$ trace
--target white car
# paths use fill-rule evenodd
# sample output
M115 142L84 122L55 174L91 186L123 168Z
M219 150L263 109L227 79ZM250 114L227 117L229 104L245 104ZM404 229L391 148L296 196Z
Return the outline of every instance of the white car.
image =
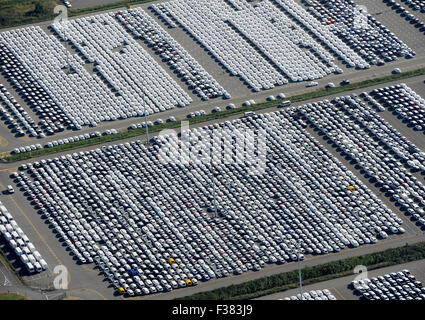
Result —
M318 85L318 82L314 82L314 81L309 83L305 86L308 88L309 87L313 87Z
M13 187L10 185L8 185L7 188L9 194L13 194L15 192Z

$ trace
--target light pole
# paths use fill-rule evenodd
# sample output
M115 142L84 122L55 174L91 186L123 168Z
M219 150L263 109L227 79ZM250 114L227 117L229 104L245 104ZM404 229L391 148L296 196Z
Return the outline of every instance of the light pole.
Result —
M298 267L299 278L300 292L301 300L303 300L302 280L301 272L300 259L300 246L298 240L296 240L297 248Z
M147 144L149 144L149 132L147 120L146 105L147 104L143 103L144 111L145 124L146 140Z

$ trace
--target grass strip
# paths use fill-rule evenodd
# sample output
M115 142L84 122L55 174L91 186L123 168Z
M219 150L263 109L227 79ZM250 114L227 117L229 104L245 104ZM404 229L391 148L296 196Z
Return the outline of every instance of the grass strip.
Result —
M45 148L33 151L17 154L8 155L2 158L2 161L8 163L25 160L42 156L81 148L129 138L139 136L145 134L145 128L138 128L134 130L128 130L120 132L114 135L103 136L70 143L49 148ZM386 76L374 79L357 82L343 86L325 89L321 89L314 91L285 98L293 102L300 102L322 97L377 85L393 81L405 79L425 74L425 68L415 70ZM257 111L278 106L283 99L276 99L276 100L233 109L229 110L225 110L218 112L196 117L188 120L190 124L195 124L209 121L222 119L241 114L248 111ZM180 126L180 121L175 122L168 122L148 128L150 133L158 132L164 129L172 129Z
M27 298L21 295L13 293L0 293L0 300L27 300Z
M353 271L356 266L361 265L365 266L370 270L391 266L418 260L425 259L425 242L421 242L415 244L394 248L387 249L383 251L344 259L330 262L310 267L306 267L302 269L302 273L303 285L315 283L350 275L354 275ZM242 283L229 286L176 299L177 300L232 300L251 299L295 288L299 285L298 270L291 271L257 279Z
M0 29L27 25L37 23L51 21L57 16L54 12L54 8L58 5L63 5L62 1L58 0L0 0ZM68 16L70 17L93 13L110 10L123 7L155 1L153 0L135 0L131 1L127 0L121 0L107 4L102 4L84 8L74 9L72 8L68 9Z
M44 21L53 20L55 16L54 9L56 5L61 4L61 0L41 0L37 1L33 0L2 0L0 3L0 28L7 28L36 23Z
M85 8L75 9L71 9L70 12L69 16L75 16L93 13L101 11L103 11L115 9L125 7L129 5L134 5L146 3L155 1L153 0L140 0L130 1L126 0L128 1L120 1L112 3L94 6Z

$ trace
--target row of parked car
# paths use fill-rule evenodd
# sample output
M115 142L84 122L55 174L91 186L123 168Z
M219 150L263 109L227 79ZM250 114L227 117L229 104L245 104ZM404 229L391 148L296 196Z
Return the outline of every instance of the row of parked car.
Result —
M175 28L177 27L173 20L172 21L172 17L167 11L161 3L157 3L159 4L153 4L149 6L149 10L150 8L152 12L162 19L169 28Z
M420 31L425 31L425 25L420 19L416 17L400 4L393 0L384 0L387 4L389 6L407 20L411 24L420 29ZM419 6L413 6L414 11L415 10L420 10ZM425 12L425 6L423 11Z
M312 290L308 292L304 292L303 295L299 294L281 299L278 300L337 300L336 298L329 289L325 289L321 290L319 289L317 290Z
M301 115L328 140L357 166L365 176L378 186L389 197L399 205L401 210L415 221L425 217L425 186L412 172L425 172L424 162L425 158L425 153L404 137L399 132L383 119L368 105L360 99L357 95L353 95L339 98L333 100L310 104L301 108ZM382 229L381 236L386 237L386 231ZM369 150L374 150L373 154Z
M425 288L420 281L416 280L415 276L408 270L406 269L401 271L383 275L383 276L374 277L370 279L368 278L361 280L356 280L351 283L351 286L355 294L359 294L363 299L370 300L425 300Z
M400 40L389 30L371 15L361 9L356 3L351 0L337 0L333 1L323 0L303 0L304 4L308 6L310 12L312 12L316 18L324 24L329 26L330 30L357 52L371 65L381 65L396 60L400 57L412 58L417 54Z
M281 72L271 65L269 61L258 51L259 47L253 46L235 29L227 22L232 16L238 14L227 2L222 0L188 0L186 1L169 1L161 3L163 15L169 15L175 23L179 25L204 48L210 52L213 58L217 60L231 75L239 77L242 82L248 86L254 91L273 88L277 85L282 85L288 82L286 76ZM289 59L283 59L277 62L284 63L289 62ZM282 51L282 49L276 46L276 51ZM301 28L297 33L305 33ZM255 14L253 19L257 20ZM282 43L290 43L289 39L288 41ZM259 12L258 19L261 19ZM284 32L282 28L281 33Z
M400 118L416 131L425 131L425 100L405 84L402 83L397 85L389 86L373 90L371 94L379 103Z
M4 120L6 125L10 128L11 132L16 134L16 136L22 136L26 134L30 136L37 136L37 129L41 135L41 130L34 120L31 117L28 113L16 100L4 86L3 84L0 84L0 117Z
M30 130L30 135L42 138L46 135L51 135L62 130L71 124L70 120L54 101L46 90L40 84L36 77L27 69L19 58L12 51L8 45L2 42L0 45L0 65L2 74L11 84L23 99L35 113L40 118L45 121L36 127L32 120L27 120L31 126ZM13 99L12 103L19 108Z
M94 125L101 122L140 116L160 112L174 108L188 106L193 100L188 94L145 49L119 22L120 15L111 12L70 20L67 24L55 23L50 26L61 41L71 41L83 58L92 63L96 62L95 70L96 76L84 71L79 61L72 61L73 68L77 71L75 77L66 90L59 88L55 93L55 97L65 102L73 102L67 105L68 110L80 125L90 124ZM57 82L67 82L63 75L54 72L56 60L61 59L61 53L51 52L57 57L48 61L50 72L44 76L51 78L48 86L53 86ZM28 40L37 39L48 50L61 43L48 44L51 39L42 39L46 36L39 30L35 38L31 33ZM72 55L71 59L79 60L80 56ZM86 82L92 83L92 87L87 87ZM120 54L112 54L117 48Z
M137 8L124 11L118 11L115 16L136 39L140 39L146 42L151 49L162 58L162 61L167 63L170 68L187 84L189 89L195 92L204 101L220 96L230 99L230 94L226 92L216 80L177 42L153 19L141 8Z
M297 25L285 14L270 1L263 1L253 6L248 4L246 0L233 0L232 3L237 5L241 9L231 12L226 12L226 16L228 23L238 31L247 42L255 45L257 49L272 62L275 67L285 75L288 80L293 81L310 81L322 78L336 72L340 69L335 62L335 57L332 55L305 30Z
M305 130L306 123L300 119L300 108L290 107L289 109L265 114L251 114L236 120L190 130L189 140L182 141L172 134L154 137L152 146L147 148L139 140L66 155L23 165L20 172L12 174L14 181L51 225L80 263L95 263L112 286L131 295L142 295L172 290L212 279L263 269L267 263L284 263L303 259L305 255L317 255L338 252L346 248L375 243L380 239L403 233L402 220L353 174ZM243 154L235 151L246 130L267 138L267 153L251 153L252 145ZM223 141L215 156L223 155L224 160L204 163L198 156L210 149L212 141ZM182 142L191 151L189 161L173 156L171 162L164 162L168 153L177 151ZM254 166L259 155L263 160L264 168ZM215 184L216 194L211 191Z
M54 140L50 142L47 143L44 147L45 148L51 148L56 146L75 142L89 139L102 136L103 135L107 135L116 134L119 132L115 129L108 129L102 134L101 132L97 131L92 132L62 139ZM25 147L15 148L12 152L12 154L16 154L28 152L38 150L43 148L42 144L34 144Z
M403 2L414 10L416 11L420 10L421 13L425 13L425 3L421 0L400 0Z
M9 247L13 250L23 267L30 273L38 273L48 269L48 265L41 255L36 249L33 243L29 239L24 232L18 225L13 217L0 200L0 237L6 241Z
M370 64L357 52L341 39L329 26L326 21L322 21L320 15L317 17L311 9L301 5L297 2L293 0L275 0L276 3L295 20L313 34L323 43L338 57L345 62L348 67L362 69L366 69L370 68ZM338 68L337 67L336 74L342 73L342 69ZM305 1L307 6L311 6L312 2Z

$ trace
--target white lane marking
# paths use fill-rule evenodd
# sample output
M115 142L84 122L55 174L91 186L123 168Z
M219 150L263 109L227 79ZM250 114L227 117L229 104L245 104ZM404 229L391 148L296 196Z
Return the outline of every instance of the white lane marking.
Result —
M4 278L4 282L3 286L11 286L12 284L8 279L4 273L3 273L4 272L0 270L1 273L3 274Z

